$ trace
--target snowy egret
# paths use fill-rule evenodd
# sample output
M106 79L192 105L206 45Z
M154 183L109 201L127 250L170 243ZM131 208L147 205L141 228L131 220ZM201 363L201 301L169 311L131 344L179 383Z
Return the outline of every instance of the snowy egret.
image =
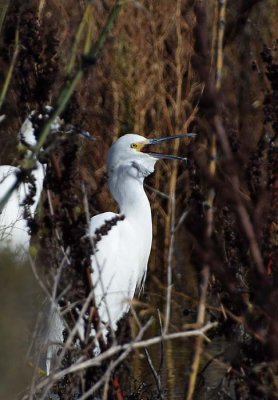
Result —
M150 253L152 240L152 228L151 207L143 186L144 179L153 172L156 161L162 159L186 160L186 158L173 155L151 152L150 148L154 145L175 139L196 136L189 133L169 136L165 138L159 138L147 139L142 136L134 134L127 134L119 138L109 150L107 163L109 188L119 207L120 214L106 212L95 216L90 220L89 233L92 239L94 253L91 257L93 291L104 339L105 340L109 327L116 332L118 320L128 311L135 292L143 287L147 270L147 265ZM58 349L62 347L65 325L58 309L49 318L48 345L46 359L46 367L48 375L55 364ZM78 324L79 339L84 340L84 320ZM92 329L92 334L97 333ZM96 349L98 353L98 343Z
M107 166L109 188L119 207L120 214L109 212L94 216L91 220L89 233L95 242L95 250L91 263L93 271L92 280L94 287L96 304L103 327L109 326L115 331L117 321L128 311L130 302L134 297L136 290L140 290L143 286L145 279L152 241L152 226L151 207L143 186L144 179L154 171L154 166L158 159L173 159L184 160L186 159L175 155L163 154L150 151L153 146L164 142L196 135L188 133L161 138L146 139L142 136L134 134L127 134L119 138L112 146L109 152ZM104 226L107 221L113 221L112 225L106 234L100 237L100 228Z

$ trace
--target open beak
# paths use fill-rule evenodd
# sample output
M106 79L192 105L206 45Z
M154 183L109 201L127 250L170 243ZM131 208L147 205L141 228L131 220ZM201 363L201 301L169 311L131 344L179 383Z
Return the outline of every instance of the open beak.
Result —
M95 136L92 135L87 131L82 130L78 132L79 135L87 140L91 141L95 141L96 140Z
M149 147L168 141L175 139L179 139L187 137L194 137L197 135L194 133L187 133L185 134L178 134L162 138L154 138L148 139L144 142L142 142L140 147L140 151L149 155L155 158L162 159L173 159L185 161L187 157L182 157L174 155L160 153L149 151Z

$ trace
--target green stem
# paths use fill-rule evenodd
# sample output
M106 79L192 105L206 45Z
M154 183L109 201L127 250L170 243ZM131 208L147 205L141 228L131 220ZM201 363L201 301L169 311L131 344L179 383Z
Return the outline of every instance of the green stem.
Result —
M3 86L0 97L0 109L1 109L7 93L9 86L11 81L12 75L16 61L18 55L19 49L19 34L18 30L16 30L15 37L15 48L10 66L9 67L8 73Z
M6 15L7 11L9 6L10 0L3 0L0 4L0 34L2 31L2 29Z
M97 41L91 52L89 53L88 58L92 58L92 60L96 59L99 53L102 49L107 38L108 34L113 26L116 19L119 13L122 4L122 0L116 0L109 14L106 22L104 26L101 31Z

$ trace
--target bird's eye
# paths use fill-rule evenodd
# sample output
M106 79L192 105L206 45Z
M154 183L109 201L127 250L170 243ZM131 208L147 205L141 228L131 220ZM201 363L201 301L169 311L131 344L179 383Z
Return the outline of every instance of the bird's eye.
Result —
M132 148L136 149L137 148L137 144L135 143L133 143L129 146Z

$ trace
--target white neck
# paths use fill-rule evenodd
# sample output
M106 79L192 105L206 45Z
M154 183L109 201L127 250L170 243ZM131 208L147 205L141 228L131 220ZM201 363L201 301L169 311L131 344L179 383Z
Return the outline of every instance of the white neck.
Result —
M136 247L141 250L138 254L143 257L141 264L143 268L141 272L142 276L146 270L152 242L152 224L151 209L149 201L143 187L143 182L144 178L136 179L125 174L121 176L117 175L110 177L109 182L110 189L115 199L118 203L121 213L125 216L125 220L133 230L135 232L136 242Z
M115 199L118 203L121 213L125 215L127 218L131 217L135 217L140 218L140 215L148 215L150 212L150 204L143 187L143 181L136 180L130 177L123 180L119 179L116 190L112 190L112 193Z

